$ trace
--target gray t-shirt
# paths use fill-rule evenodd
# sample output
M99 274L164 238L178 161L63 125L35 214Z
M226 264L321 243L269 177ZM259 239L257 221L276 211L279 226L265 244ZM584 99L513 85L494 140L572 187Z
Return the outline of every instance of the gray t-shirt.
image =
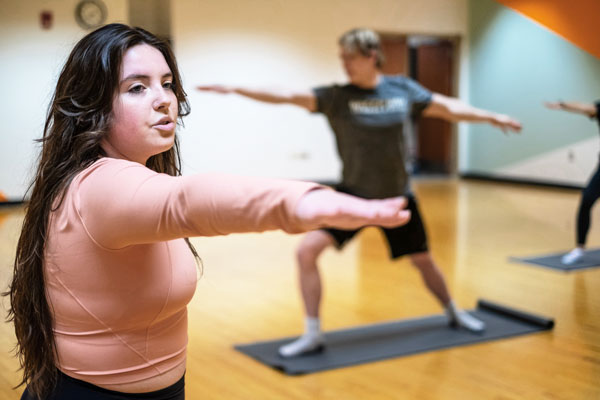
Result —
M340 186L357 195L368 198L382 198L401 195L409 191L409 181L404 160L403 124L413 115L418 115L431 101L432 93L414 81L403 76L383 76L377 87L373 89L362 89L353 85L319 87L314 90L317 100L317 112L323 113L328 119L330 125L336 136L337 148L343 164L343 178Z

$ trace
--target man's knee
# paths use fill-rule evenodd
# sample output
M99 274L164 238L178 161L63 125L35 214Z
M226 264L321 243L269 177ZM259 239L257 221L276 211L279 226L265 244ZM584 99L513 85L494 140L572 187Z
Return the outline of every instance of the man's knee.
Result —
M313 264L322 252L329 246L333 244L333 240L327 233L320 231L312 232L307 235L298 247L296 255L301 267L305 265Z

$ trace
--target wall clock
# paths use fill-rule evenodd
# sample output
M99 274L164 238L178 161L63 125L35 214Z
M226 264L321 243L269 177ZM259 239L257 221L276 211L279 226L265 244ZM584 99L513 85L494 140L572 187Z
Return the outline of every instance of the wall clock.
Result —
M82 0L77 5L75 11L75 17L78 24L85 29L90 29L99 27L106 21L107 13L106 5L100 0Z

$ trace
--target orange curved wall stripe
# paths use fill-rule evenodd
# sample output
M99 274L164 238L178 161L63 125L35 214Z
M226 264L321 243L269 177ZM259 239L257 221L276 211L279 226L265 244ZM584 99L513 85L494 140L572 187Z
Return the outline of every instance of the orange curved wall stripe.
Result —
M538 22L567 40L595 56L600 58L600 0L495 0L498 2Z

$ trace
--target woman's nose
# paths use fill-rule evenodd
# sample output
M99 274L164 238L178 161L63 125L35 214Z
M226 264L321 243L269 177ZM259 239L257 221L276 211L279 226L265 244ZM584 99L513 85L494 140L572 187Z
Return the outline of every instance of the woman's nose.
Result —
M171 102L171 97L167 90L161 87L158 91L155 99L153 104L155 109L167 108L170 106Z

